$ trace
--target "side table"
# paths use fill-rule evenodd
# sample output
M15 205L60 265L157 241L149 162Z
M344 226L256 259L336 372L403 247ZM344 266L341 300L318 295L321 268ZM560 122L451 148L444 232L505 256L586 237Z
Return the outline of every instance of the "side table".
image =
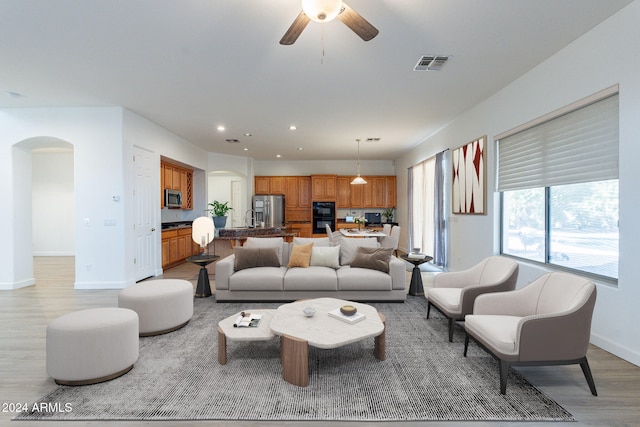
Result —
M196 255L186 258L187 261L200 266L199 276L195 293L195 297L201 298L205 297L209 297L212 295L208 273L206 266L210 264L220 258L219 256L215 255L199 254L201 255Z
M409 289L409 294L415 296L423 296L424 294L423 281L422 283L421 272L419 266L420 265L427 262L432 260L433 258L429 256L425 256L424 258L416 259L403 254L401 257L404 260L414 265L412 272L411 281Z

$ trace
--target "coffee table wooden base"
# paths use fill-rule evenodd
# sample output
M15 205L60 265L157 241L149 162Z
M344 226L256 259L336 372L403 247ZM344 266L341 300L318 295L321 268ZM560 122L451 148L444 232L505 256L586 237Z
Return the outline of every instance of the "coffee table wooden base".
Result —
M226 336L222 329L218 326L218 358L219 364L224 365L227 363L227 349Z
M307 387L309 383L309 358L308 360L309 346L308 341L285 335L281 335L281 353L282 375L284 380L294 385L302 387ZM384 361L386 358L386 326L384 314L378 313L385 327L382 333L374 338L374 356L379 360Z
M281 338L281 352L282 374L283 379L291 384L303 387L308 386L309 382L308 345L308 341L295 338L284 334Z

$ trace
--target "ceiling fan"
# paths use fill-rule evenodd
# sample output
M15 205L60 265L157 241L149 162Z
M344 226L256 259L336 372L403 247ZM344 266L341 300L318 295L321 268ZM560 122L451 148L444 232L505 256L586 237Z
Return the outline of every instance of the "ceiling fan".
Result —
M290 45L294 43L308 24L310 20L321 23L330 21L337 17L341 21L365 41L373 39L378 33L377 29L354 10L341 0L302 0L302 10L282 38L279 44L286 45Z

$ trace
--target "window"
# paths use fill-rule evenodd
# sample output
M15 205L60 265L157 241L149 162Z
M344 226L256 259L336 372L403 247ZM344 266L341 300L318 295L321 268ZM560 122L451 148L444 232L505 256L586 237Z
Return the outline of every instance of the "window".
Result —
M586 102L552 118L547 118L516 132L498 137L498 189L501 193L501 253L609 279L618 279L618 97L616 88L614 94L608 92Z

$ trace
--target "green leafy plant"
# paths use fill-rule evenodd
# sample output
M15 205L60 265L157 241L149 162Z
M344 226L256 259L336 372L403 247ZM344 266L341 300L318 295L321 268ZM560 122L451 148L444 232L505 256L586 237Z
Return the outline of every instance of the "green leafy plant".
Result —
M388 222L391 222L393 219L395 208L396 207L390 207L392 208L388 208L383 211L382 216L387 219Z
M211 203L209 203L210 209L207 211L212 212L214 217L219 217L226 216L226 215L232 208L228 206L228 202L222 203L216 200Z

